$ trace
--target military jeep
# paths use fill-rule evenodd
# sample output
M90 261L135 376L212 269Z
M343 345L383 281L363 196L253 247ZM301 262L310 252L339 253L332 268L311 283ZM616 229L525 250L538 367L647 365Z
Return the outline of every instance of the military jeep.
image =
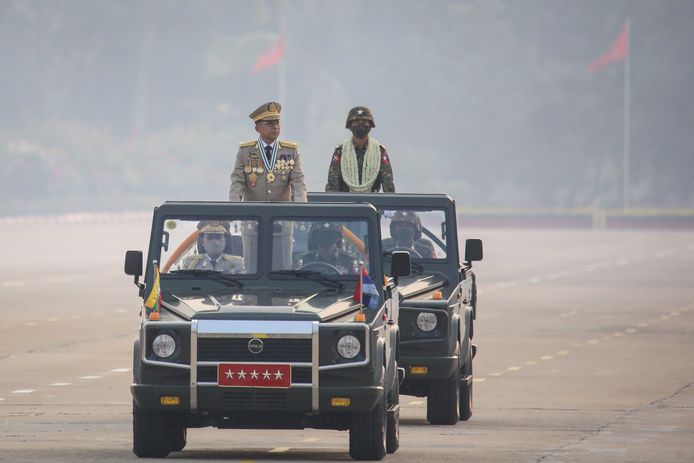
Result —
M477 347L472 344L477 308L477 297L475 275L472 270L472 262L482 260L482 241L468 238L465 243L465 263L459 260L458 237L455 203L448 195L390 194L356 194L310 193L309 202L365 202L373 205L380 211L383 259L386 268L395 252L407 251L411 256L412 275L400 280L400 298L399 365L405 369L405 378L399 392L427 398L427 420L433 424L452 424L471 418L473 391L473 361Z
M396 362L400 292L397 279L410 273L410 255L398 252L389 257L389 277L384 275L378 212L369 204L167 202L154 209L149 248L143 274L142 251L127 251L124 272L133 277L143 301L138 339L134 342L133 369L133 452L140 457L162 457L185 448L188 428L206 427L260 429L295 429L312 428L349 430L349 454L356 460L377 460L399 449L399 386L404 374Z

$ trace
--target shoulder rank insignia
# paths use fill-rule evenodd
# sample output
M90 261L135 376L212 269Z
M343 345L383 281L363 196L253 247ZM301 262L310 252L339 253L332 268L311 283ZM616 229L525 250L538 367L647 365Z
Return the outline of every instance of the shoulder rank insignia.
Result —
M284 141L280 141L279 143L281 147L286 148L297 149L298 144L294 142Z
M240 148L244 148L252 146L256 144L257 142L256 140L253 140L249 141L241 142L239 145Z

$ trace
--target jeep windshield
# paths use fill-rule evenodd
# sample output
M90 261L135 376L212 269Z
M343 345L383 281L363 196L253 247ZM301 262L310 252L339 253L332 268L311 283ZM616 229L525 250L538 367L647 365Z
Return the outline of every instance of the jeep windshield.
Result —
M289 277L320 280L324 283L329 280L356 279L361 263L368 273L370 267L368 251L369 235L368 223L363 220L341 220L334 217L316 217L297 220L273 220L273 231L275 236L272 242L272 275L279 277Z
M197 217L195 218L168 218L164 221L161 236L161 259L160 270L162 275L171 274L193 276L197 278L212 279L227 285L239 285L236 276L255 274L257 270L257 239L252 238L257 236L258 220L238 217Z
M385 255L391 254L395 251L409 251L412 260L437 260L446 259L448 254L446 219L445 211L441 209L421 209L407 208L409 209L387 210L381 210L381 220L382 248Z

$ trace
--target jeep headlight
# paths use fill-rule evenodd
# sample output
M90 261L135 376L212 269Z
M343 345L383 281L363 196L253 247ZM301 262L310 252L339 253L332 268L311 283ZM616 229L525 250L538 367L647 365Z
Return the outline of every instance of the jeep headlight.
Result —
M435 314L430 312L422 312L417 315L416 322L417 326L420 330L425 332L429 332L436 328L437 324L437 318Z
M174 339L171 335L167 334L159 334L154 340L152 346L154 352L158 357L163 358L167 358L171 356L174 352L176 348L176 343Z
M351 359L355 357L359 354L361 346L359 340L355 336L351 335L343 335L338 341L337 345L337 349L339 354L346 359Z

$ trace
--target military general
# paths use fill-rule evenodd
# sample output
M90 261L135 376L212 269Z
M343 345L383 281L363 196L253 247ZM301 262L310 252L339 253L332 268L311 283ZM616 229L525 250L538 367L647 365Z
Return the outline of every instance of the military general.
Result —
M281 104L274 102L269 102L261 106L248 116L255 122L255 129L259 135L258 139L245 142L240 144L231 176L229 195L229 201L307 201L304 174L296 143L278 140L280 133L280 120Z
M392 168L386 149L374 138L369 135L371 129L375 127L374 119L370 110L363 106L357 106L349 111L346 124L346 128L352 132L352 136L336 147L333 154L328 174L328 179L325 189L327 191L354 192L377 192L381 189L385 192L395 192Z

